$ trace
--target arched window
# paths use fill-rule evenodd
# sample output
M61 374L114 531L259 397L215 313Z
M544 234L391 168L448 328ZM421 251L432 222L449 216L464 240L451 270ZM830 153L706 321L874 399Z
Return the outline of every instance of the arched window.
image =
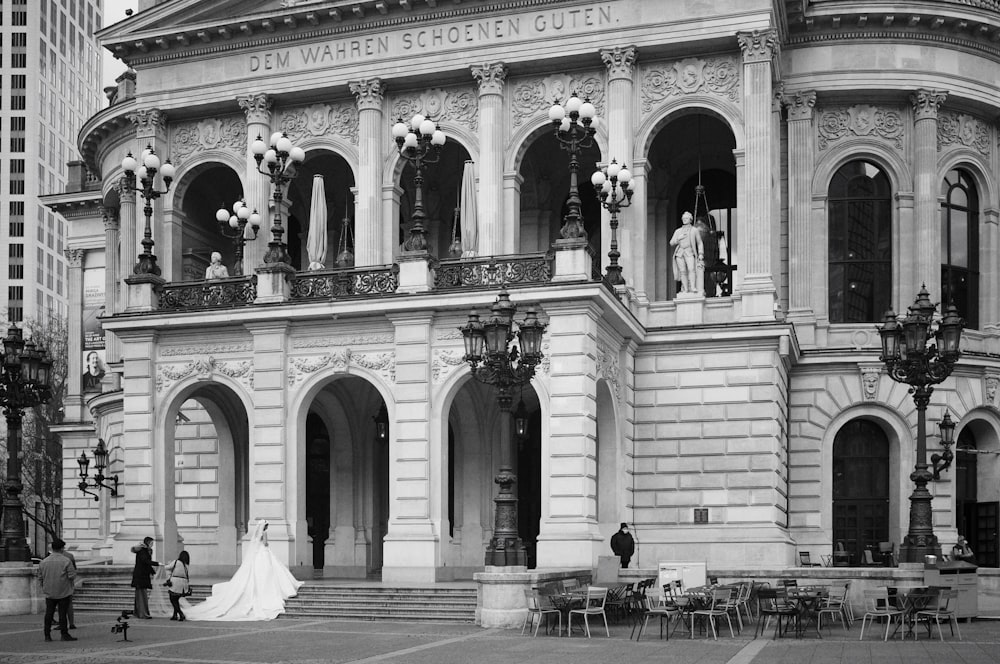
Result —
M978 218L979 202L975 184L966 172L956 169L949 172L942 183L941 225L942 273L942 303L954 302L969 328L978 328L978 287L979 283L978 260Z
M829 295L828 310L830 323L874 322L881 319L891 300L892 252L891 190L889 180L882 170L870 162L859 160L844 164L834 175L829 188Z

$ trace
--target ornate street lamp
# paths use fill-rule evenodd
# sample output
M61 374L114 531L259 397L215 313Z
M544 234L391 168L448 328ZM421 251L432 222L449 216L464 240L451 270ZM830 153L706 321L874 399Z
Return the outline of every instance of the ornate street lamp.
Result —
M387 410L385 403L383 402L380 406L378 413L372 418L376 426L376 440L384 444L388 439L389 431L389 422Z
M596 128L592 126L597 109L588 100L581 101L574 91L564 107L557 102L549 109L549 118L555 128L555 136L561 147L570 154L570 182L569 197L567 201L567 213L560 233L563 239L586 239L587 235L584 229L578 187L579 155L581 150L593 147Z
M89 490L91 486L96 490L103 487L109 490L112 497L118 496L119 479L117 475L106 476L102 473L108 466L109 455L104 439L98 439L98 443L93 452L95 473L92 479L92 484L88 484L88 468L90 461L87 457L85 452L81 451L80 457L78 457L77 462L80 468L80 476L81 480L78 484L78 489L85 494L94 496L94 502L99 501L99 495ZM111 485L105 484L105 480L113 481Z
M512 303L506 290L502 290L492 308L492 316L483 324L475 312L470 313L467 324L461 328L465 345L465 361L469 364L474 378L482 383L495 386L500 410L500 469L494 481L501 487L495 499L494 532L486 550L485 564L489 566L525 566L527 561L525 547L518 534L517 496L514 486L517 478L512 468L511 408L514 388L529 383L541 358L541 341L546 326L539 321L533 309L528 309L516 335L521 346L512 345L515 336L513 329L517 305Z
M235 261L233 269L233 276L243 276L243 259L244 247L247 242L256 240L259 231L261 218L255 208L252 212L242 199L233 204L233 215L223 207L216 211L216 218L219 225L220 233L233 241L234 247ZM248 223L250 231L247 231Z
M130 151L121 163L126 176L125 185L140 194L145 202L143 210L145 219L144 233L141 242L143 249L133 269L133 273L159 276L161 272L156 257L152 252L154 245L151 222L153 210L152 201L167 193L175 174L175 168L168 159L162 163L150 144L140 155L141 165L134 157ZM157 173L161 175L164 186L163 190L157 190L154 185ZM136 187L135 180L138 176L140 186Z
M440 159L441 150L446 141L446 135L432 120L418 113L405 124L401 118L392 128L392 135L400 155L414 166L415 173L414 178L415 196L410 233L403 246L406 251L427 251L427 245L425 223L426 217L423 207L423 173L427 165L437 163Z
M263 258L265 263L289 263L291 259L282 238L285 231L281 222L281 206L283 198L283 189L297 174L297 165L305 160L305 152L299 147L294 145L284 132L276 132L271 135L269 143L265 143L260 134L250 147L257 165L258 172L268 177L273 187L274 219L271 229L272 239L268 245L268 249Z
M600 203L611 215L610 224L612 233L610 249L608 254L610 261L607 271L606 280L613 285L625 285L625 280L621 275L622 270L618 263L619 253L617 240L618 214L621 209L630 206L633 193L632 176L626 167L617 163L613 158L610 164L592 175L591 181L595 188L597 197Z
M940 431L941 443L944 451L940 454L936 453L932 454L931 459L933 474L933 479L936 481L940 479L940 473L950 467L954 457L951 447L954 443L954 431L956 427L955 422L951 420L950 415L947 411L938 426Z
M2 519L2 544L0 548L0 562L24 562L30 560L31 554L27 541L20 495L22 488L21 471L22 423L25 410L48 402L52 396L50 384L52 361L44 348L36 347L34 343L24 341L20 327L12 326L3 340L0 355L0 405L3 409L7 426L8 456Z
M886 313L883 325L879 328L882 344L881 360L885 363L889 376L897 382L908 384L917 410L918 419L917 436L917 457L914 472L909 476L916 486L910 498L909 530L900 548L901 560L905 562L923 562L925 555L941 555L940 545L933 531L931 503L932 497L926 485L934 476L928 469L926 445L926 409L935 385L945 380L951 373L961 354L959 348L963 323L953 303L948 306L943 317L934 330L934 317L937 307L930 300L926 286L922 286L914 303L909 308L909 313L899 321L891 309Z

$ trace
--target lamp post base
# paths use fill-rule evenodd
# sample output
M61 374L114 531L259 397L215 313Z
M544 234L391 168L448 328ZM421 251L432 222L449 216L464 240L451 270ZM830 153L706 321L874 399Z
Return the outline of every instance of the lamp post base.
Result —
M525 567L527 563L526 549L521 539L517 537L510 539L504 539L492 538L486 550L485 561L485 566L508 567Z
M925 537L913 538L917 541L911 541L911 536L907 535L900 546L899 551L899 558L900 562L914 563L924 563L926 555L934 555L940 563L942 554L940 544L936 536L932 535L929 539Z

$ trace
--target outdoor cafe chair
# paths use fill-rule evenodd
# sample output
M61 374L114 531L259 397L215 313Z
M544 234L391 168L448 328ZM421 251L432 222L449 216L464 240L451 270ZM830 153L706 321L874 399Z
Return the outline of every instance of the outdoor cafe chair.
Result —
M601 616L604 622L608 638L610 638L610 632L608 627L607 618L605 611L605 604L608 592L608 588L596 587L590 586L587 591L586 603L583 608L570 610L568 620L568 629L571 637L572 633L572 623L573 615L576 614L584 619L587 638L591 637L589 626L589 616Z
M957 630L959 640L961 640L961 635L954 606L958 597L958 591L954 589L941 588L937 595L937 601L932 608L917 611L915 617L918 622L922 620L927 620L928 634L932 633L930 625L932 620L937 627L940 640L944 641L941 626L942 619L949 623L953 637Z
M783 633L781 622L785 621L785 629L797 617L797 608L792 604L788 603L785 591L768 587L762 587L757 592L759 610L757 623L754 638L766 631L772 617L778 619L774 635L775 638Z
M847 591L846 587L843 588L831 587L827 596L823 602L817 613L817 621L818 629L822 629L822 620L824 615L829 616L831 620L835 618L841 622L842 627L848 630L849 624L845 618L845 614L844 605L847 600Z
M524 635L526 628L530 629L530 625L534 625L534 631L533 636L537 636L538 629L543 619L546 621L546 634L548 634L550 625L550 621L552 614L557 617L558 630L557 634L561 634L561 624L562 612L555 607L547 606L537 590L525 590L528 609L525 619L522 625L521 635Z
M863 640L865 628L869 621L874 622L885 619L886 625L883 641L888 640L889 629L895 619L902 623L904 612L889 603L887 589L883 587L878 589L864 590L865 608L859 640Z
M644 598L644 607L634 623L632 633L635 637L636 641L640 640L643 633L648 626L650 619L658 619L660 623L660 638L664 638L664 622L666 622L666 633L668 641L670 634L670 622L675 618L680 618L682 613L680 607L673 605L667 605L660 603L656 603L653 598L648 596Z
M821 563L817 563L812 561L810 552L804 551L799 553L799 558L800 566L805 567L818 566L822 566Z
M696 617L700 617L707 618L712 630L713 638L717 641L716 618L725 617L729 625L731 636L735 638L735 633L730 616L730 603L732 596L733 588L716 588L711 591L711 603L708 607L694 610L691 614L691 638L693 638L694 630L694 622Z

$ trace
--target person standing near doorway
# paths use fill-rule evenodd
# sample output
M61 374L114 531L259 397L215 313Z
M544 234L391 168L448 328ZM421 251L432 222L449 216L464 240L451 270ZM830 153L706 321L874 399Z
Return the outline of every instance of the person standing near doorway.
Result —
M52 641L51 630L57 609L59 616L59 629L62 641L77 641L69 632L68 611L73 596L76 573L75 566L64 552L65 542L58 538L54 538L51 545L51 553L39 565L39 573L46 606L43 625L45 641Z
M134 612L136 618L147 619L151 618L148 599L152 584L152 577L159 563L152 560L152 546L154 541L152 537L146 537L141 545L134 546L131 550L135 555L135 564L133 569L131 586L135 589Z
M611 539L611 548L614 554L620 558L622 568L628 568L629 563L634 552L634 540L629 531L627 523L621 522L619 531L614 534Z

